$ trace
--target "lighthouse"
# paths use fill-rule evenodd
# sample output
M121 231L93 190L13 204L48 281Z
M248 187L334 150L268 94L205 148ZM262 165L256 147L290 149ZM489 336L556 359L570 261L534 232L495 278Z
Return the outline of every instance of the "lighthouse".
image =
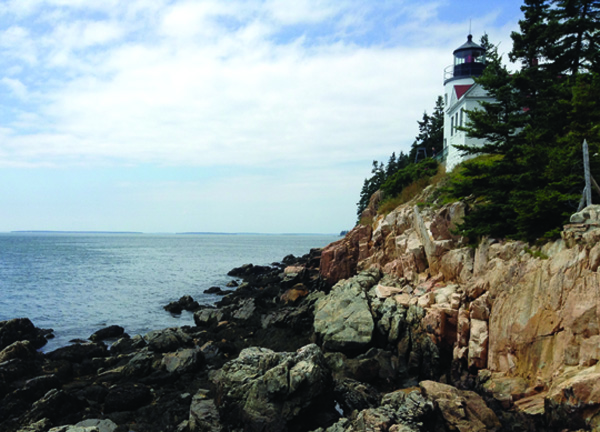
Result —
M444 152L446 156L446 172L450 171L459 163L465 160L470 156L462 156L454 146L458 145L479 146L483 144L482 140L467 137L465 132L459 130L458 128L466 124L468 111L478 108L481 101L486 100L492 101L485 90L475 83L474 78L482 75L486 64L486 52L484 48L472 41L472 35L469 34L465 43L453 51L454 63L444 69Z

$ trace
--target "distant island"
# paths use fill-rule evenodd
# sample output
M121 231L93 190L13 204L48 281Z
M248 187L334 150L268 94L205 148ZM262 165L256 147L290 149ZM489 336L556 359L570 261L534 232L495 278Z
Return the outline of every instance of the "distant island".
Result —
M20 230L16 231L11 231L11 233L21 233L50 234L143 234L142 232L124 231L64 231L42 230Z

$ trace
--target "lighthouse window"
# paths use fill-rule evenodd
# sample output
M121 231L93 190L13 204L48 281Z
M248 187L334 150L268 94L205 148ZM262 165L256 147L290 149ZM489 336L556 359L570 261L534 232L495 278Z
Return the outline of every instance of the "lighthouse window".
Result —
M453 136L454 130L454 116L452 116L451 121L451 127L450 132L451 136Z
M462 128L463 124L463 115L464 109L461 109L460 112L460 122L459 124Z

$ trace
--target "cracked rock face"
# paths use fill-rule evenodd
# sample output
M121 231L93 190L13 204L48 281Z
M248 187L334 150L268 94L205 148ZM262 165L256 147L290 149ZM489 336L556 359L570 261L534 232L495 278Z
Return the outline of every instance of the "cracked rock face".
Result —
M375 326L369 302L367 297L366 290L375 284L379 278L373 273L365 273L354 278L340 282L333 287L329 296L318 301L315 306L315 313L314 326L315 332L323 339L323 348L328 351L337 351L346 352L363 348L370 344Z
M320 349L312 343L293 353L280 353L264 348L253 347L242 350L238 358L229 362L211 377L216 389L216 403L222 418L226 418L228 423L234 425L244 425L245 430L277 431L286 430L290 421L302 421L301 415L312 407L319 406L332 389L332 379Z

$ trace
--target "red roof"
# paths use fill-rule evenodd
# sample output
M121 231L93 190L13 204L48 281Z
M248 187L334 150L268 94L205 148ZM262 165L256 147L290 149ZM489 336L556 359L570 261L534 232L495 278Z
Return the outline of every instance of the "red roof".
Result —
M474 85L472 84L468 85L456 85L454 86L458 101L459 100L460 100L465 93Z

